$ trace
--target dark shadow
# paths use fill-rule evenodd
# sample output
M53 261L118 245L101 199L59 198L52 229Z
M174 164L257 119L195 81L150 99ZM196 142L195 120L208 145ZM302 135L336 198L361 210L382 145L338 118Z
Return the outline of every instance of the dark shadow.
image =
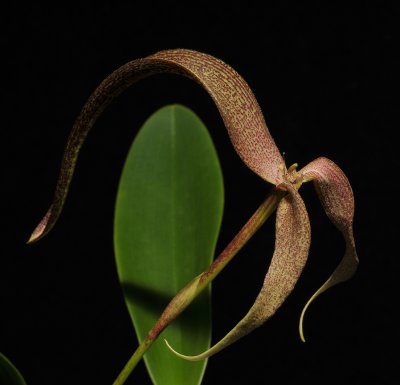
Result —
M159 291L130 282L128 283L121 283L126 300L130 303L147 310L156 317L160 316L173 297ZM204 309L206 309L209 301L206 290L198 296L178 318L178 320L180 327L185 328L194 329L204 321Z
M161 314L173 297L169 296L164 293L151 288L146 287L131 282L127 283L121 283L124 295L128 302L145 309L155 315Z

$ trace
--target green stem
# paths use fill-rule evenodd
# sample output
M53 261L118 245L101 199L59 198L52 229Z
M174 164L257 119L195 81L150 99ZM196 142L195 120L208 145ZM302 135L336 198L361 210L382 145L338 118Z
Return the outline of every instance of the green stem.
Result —
M149 332L145 339L140 344L112 385L123 385L144 354L160 334L207 286L224 268L277 208L279 202L287 193L274 188L272 191L238 233L228 245L214 261L209 268L190 282L182 289L176 295L167 306L157 322Z

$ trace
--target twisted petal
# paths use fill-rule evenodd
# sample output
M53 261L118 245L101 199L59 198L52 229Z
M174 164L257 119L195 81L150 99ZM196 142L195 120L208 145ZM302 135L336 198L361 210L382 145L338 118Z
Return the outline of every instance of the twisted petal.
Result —
M84 106L73 127L66 146L52 206L32 234L30 242L36 241L47 233L55 223L62 209L74 170L79 151L88 132L98 117L109 103L124 90L137 81L148 76L159 73L173 73L183 75L197 82L206 89L216 104L222 117L233 145L239 155L249 168L268 182L275 184L278 180L278 168L284 162L268 130L259 106L250 88L237 72L221 61L209 55L189 50L179 49L175 50L162 51L143 59L134 60L122 66L106 78L93 93Z
M313 181L319 197L327 215L336 227L341 231L346 243L346 248L344 256L339 264L327 281L319 288L306 304L301 314L299 326L300 337L304 341L303 325L304 315L308 307L313 300L323 292L332 286L348 279L355 273L358 265L358 261L353 234L354 199L352 190L349 181L341 169L333 162L327 158L321 157L308 164L299 172L303 175L304 181Z
M292 291L302 271L308 256L311 235L308 215L302 199L294 188L289 185L283 187L291 192L281 200L277 209L276 230L275 250L261 290L249 312L226 336L208 350L196 356L188 356L178 353L167 343L168 347L177 355L185 359L193 361L204 359L213 355L252 331L268 320L277 310Z

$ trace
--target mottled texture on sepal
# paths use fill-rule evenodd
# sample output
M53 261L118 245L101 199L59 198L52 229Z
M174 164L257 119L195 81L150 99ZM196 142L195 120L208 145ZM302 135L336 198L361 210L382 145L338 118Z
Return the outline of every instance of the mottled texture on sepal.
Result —
M248 85L238 73L220 60L206 54L184 49L162 51L143 59L134 60L122 66L107 77L91 95L76 120L67 142L62 161L60 173L53 201L53 208L48 216L42 221L32 235L30 241L32 242L45 235L53 226L57 220L62 210L74 171L80 149L90 129L104 109L122 92L135 82L154 74L170 73L183 75L199 83L210 95L216 104L223 119L230 138L237 153L250 169L268 182L276 184L278 176L278 169L284 162L267 128L263 115L254 95Z
M181 49L175 50L162 51L150 57L160 59L167 63L180 66L183 74L195 80L207 90L217 106L222 117L236 151L249 168L262 178L271 183L276 184L278 180L278 167L285 163L266 125L263 114L253 93L246 82L234 69L215 57L194 51Z

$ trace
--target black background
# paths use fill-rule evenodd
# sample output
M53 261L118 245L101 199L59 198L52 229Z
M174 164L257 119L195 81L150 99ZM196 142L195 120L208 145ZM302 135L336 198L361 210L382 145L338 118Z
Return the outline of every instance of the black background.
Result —
M168 48L188 48L210 53L231 65L249 82L265 114L267 124L281 151L285 152L288 166L296 161L301 167L321 154L333 160L348 174L356 198L355 235L361 263L356 277L326 293L310 308L305 326L308 342L304 345L297 336L298 316L306 300L331 272L343 253L343 241L325 216L310 184L300 189L310 214L313 235L309 261L294 292L274 317L261 328L210 360L203 384L289 384L302 382L332 384L395 384L399 330L395 312L398 302L396 283L399 269L396 233L398 151L393 134L395 127L394 77L399 64L394 61L399 44L395 29L399 16L398 4L387 2L366 2L358 6L309 2L306 6L283 1L261 7L247 2L224 5L179 5L136 2L88 5L25 5L18 3L1 13L2 78L1 165L0 348L20 369L29 384L111 384L137 344L121 294L113 259L112 223L117 184L126 153L138 128L153 111L169 103L182 103L193 109L209 127L221 160L225 182L226 199L223 226L217 249L221 251L259 204L270 187L245 167L233 150L216 108L206 93L193 82L174 76L157 76L137 84L120 97L99 119L82 150L73 184L63 213L55 229L41 242L28 246L24 243L50 203L65 142L74 119L88 96L103 78L125 62ZM213 339L217 340L240 319L253 301L266 270L273 247L274 227L272 219L252 240L214 284L213 314L214 320ZM127 383L151 384L142 363Z

